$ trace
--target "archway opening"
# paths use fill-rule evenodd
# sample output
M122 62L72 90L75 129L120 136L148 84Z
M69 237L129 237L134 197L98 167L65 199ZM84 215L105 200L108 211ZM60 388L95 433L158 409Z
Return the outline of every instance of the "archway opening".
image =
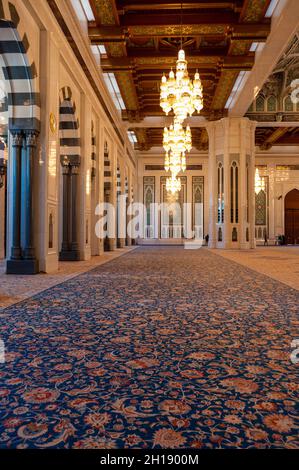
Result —
M293 189L286 195L285 200L285 235L287 244L299 244L299 189Z
M37 207L33 194L39 190L34 177L34 172L37 168L37 149L40 126L40 102L37 77L35 64L29 62L29 43L24 44L17 29L18 23L4 19L0 19L0 65L1 69L0 80L0 104L1 163L2 197L0 215L2 231L0 242L3 256L3 244L7 245L7 256L6 270L7 274L36 274L39 270L38 261L35 255L35 243L34 236L39 230L38 224L34 223ZM5 151L8 168L7 177L5 183L8 187L3 186L3 178L5 174ZM3 205L3 196L6 192L6 201ZM5 212L7 206L7 218ZM3 237L3 226L5 230Z
M63 87L60 94L59 119L60 145L60 161L62 168L62 221L61 225L62 229L62 237L61 248L59 256L60 261L76 261L80 260L79 241L78 198L78 178L80 163L81 163L80 150L79 124L76 118L76 106L72 99L72 90L68 87Z

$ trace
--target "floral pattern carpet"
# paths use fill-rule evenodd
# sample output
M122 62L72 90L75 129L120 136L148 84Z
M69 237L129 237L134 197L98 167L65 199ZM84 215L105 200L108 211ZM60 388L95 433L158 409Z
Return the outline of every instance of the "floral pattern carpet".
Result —
M180 247L143 247L1 311L0 337L6 344L6 362L0 365L0 448L7 448L237 448L298 448L298 366L290 361L291 341L298 336L299 292L207 250L185 250Z

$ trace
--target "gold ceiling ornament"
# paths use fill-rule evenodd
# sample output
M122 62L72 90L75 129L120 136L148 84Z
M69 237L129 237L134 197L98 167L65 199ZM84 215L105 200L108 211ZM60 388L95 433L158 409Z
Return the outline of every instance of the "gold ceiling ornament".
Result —
M255 193L258 195L261 191L265 191L265 183L264 179L260 176L258 168L256 168L255 171Z
M160 95L160 106L167 115L172 109L178 121L183 122L187 117L192 115L195 111L200 112L203 107L203 94L201 81L198 71L195 73L194 80L190 80L188 73L184 50L181 48L178 54L178 59L176 63L176 74L171 69L168 80L164 73L161 80Z
M153 65L151 66L159 65L163 66L168 65L170 68L173 64L173 57L138 57L134 58L134 63L136 66L145 65ZM211 65L217 65L219 61L219 57L209 57L205 56L203 57L197 56L193 56L188 59L188 64L199 65L204 68Z
M259 21L263 18L268 1L269 0L249 0L247 3L246 10L244 15L243 20L246 23L255 23Z
M228 98L230 94L236 79L240 71L232 69L234 70L222 70L220 78L217 86L215 91L211 107L212 110L221 110L223 109Z
M100 16L101 22L104 25L111 25L115 24L115 19L113 11L113 6L111 0L95 0L95 5L98 15Z
M210 25L201 24L197 25L167 25L151 26L141 25L143 26L135 25L129 26L129 31L131 36L151 37L155 36L166 37L172 37L174 36L179 37L182 35L186 37L189 36L203 35L207 34L222 35L226 34L227 28L227 24L219 25Z
M50 129L53 135L54 133L55 135L57 127L56 118L53 112L51 112L49 117L49 121Z
M180 122L175 119L173 124L170 125L169 130L166 126L164 129L163 136L163 146L166 153L165 158L165 170L170 171L175 176L182 171L183 173L186 169L186 152L190 152L192 146L192 142L191 131L190 126L187 126L185 131Z

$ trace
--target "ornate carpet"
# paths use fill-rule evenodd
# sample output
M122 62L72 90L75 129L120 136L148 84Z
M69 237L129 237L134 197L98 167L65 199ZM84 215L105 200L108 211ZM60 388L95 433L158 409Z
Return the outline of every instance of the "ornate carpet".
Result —
M176 247L144 247L54 287L1 312L0 338L6 345L6 364L0 364L0 448L206 448L299 448L297 405L298 394L298 367L290 361L291 341L298 336L299 293L269 278L203 249L191 251Z

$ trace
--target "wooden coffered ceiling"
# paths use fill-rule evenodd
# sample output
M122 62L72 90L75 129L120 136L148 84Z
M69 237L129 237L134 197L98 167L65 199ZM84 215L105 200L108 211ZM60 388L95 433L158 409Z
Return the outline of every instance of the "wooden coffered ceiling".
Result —
M258 145L261 150L269 150L273 146L288 146L299 145L299 128L289 127L281 127L277 128L267 127L257 127L256 132L255 139L257 147Z
M138 128L134 129L138 142L138 150L148 150L152 147L161 147L163 138L163 128ZM205 128L201 128L191 127L192 138L192 142L193 146L199 150L208 150L208 136L207 132Z
M147 116L164 115L159 105L159 88L162 72L168 73L171 67L175 66L176 58L182 34L190 77L198 69L203 84L204 106L201 114L210 120L219 118L225 115L225 105L239 72L251 69L254 63L254 52L249 52L253 42L265 42L270 31L270 20L264 17L271 0L249 0L213 1L207 0L183 2L177 1L168 2L159 0L90 0L96 21L89 23L89 36L92 44L104 44L108 55L102 58L101 65L104 72L114 72L126 107L122 118L133 123L140 121ZM144 147L151 147L163 134L158 130L138 129L138 141ZM198 140L200 146L205 145Z

